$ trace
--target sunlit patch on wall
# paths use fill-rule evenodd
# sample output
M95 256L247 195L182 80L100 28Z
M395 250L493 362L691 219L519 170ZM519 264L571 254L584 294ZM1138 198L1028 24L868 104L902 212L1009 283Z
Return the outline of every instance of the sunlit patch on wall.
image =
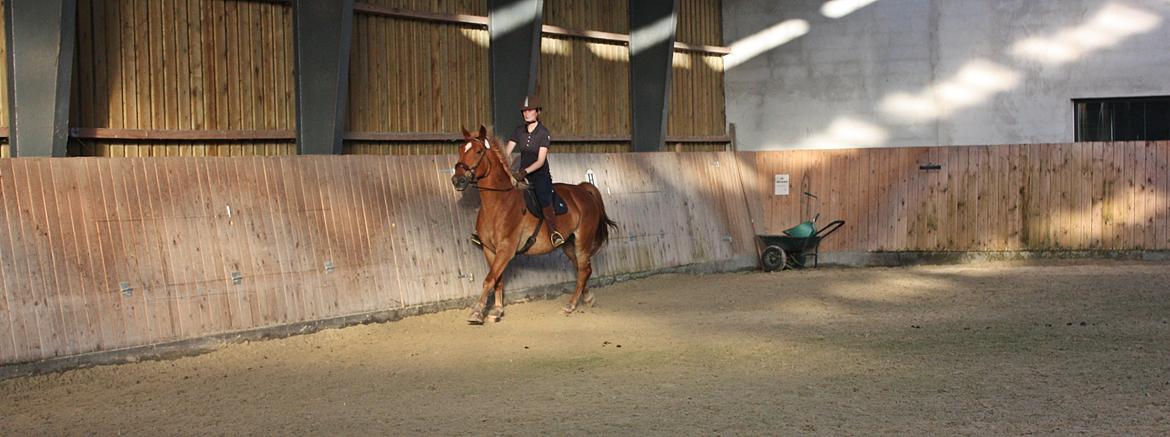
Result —
M981 59L968 62L953 78L928 87L916 94L902 93L893 94L883 99L879 106L885 114L902 121L926 121L948 116L960 109L982 103L995 94L1015 87L1021 80L1021 75L1012 69Z
M459 30L460 34L477 45L484 48L488 48L490 44L489 41L489 36L487 31L483 29L465 28L460 28Z
M569 40L545 37L541 41L541 53L547 55L568 56L572 54L572 45Z
M826 17L834 19L841 18L869 5L878 0L831 0L824 3L821 8L821 13Z
M725 68L729 70L738 66L750 60L763 53L792 41L808 33L810 26L806 20L798 19L790 19L779 23L769 28L735 42L730 47L731 53L725 57L724 62Z
M888 133L884 128L868 122L845 117L835 119L824 131L813 135L802 141L799 146L800 148L817 149L829 149L883 146L888 138Z
M1013 45L1011 52L1013 56L1052 65L1058 65L1078 60L1092 52L1117 45L1126 39L1135 35L1148 32L1156 28L1162 21L1161 17L1152 13L1127 6L1111 3L1103 8L1087 22L1079 26L1063 29L1049 36L1041 36L1024 39Z
M704 64L711 69L717 71L722 71L724 63L722 57L718 56L702 56L703 64Z
M632 40L636 38L640 43L639 48L633 49L634 55L642 48L652 47L658 44L668 41L675 33L677 25L677 20L674 14L672 14L661 18L649 25L633 30L631 37Z
M526 2L516 1L492 12L490 24L493 32L498 35L504 35L525 26L529 25L531 16L530 13L530 2Z
M585 47L595 56L603 60L619 62L624 62L628 61L628 48L624 46L591 42L586 42Z

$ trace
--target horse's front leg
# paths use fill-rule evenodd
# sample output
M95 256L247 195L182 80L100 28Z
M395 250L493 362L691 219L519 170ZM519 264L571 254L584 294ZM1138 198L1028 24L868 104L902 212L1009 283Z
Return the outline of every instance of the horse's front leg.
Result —
M495 286L495 294L493 307L488 313L487 317L488 321L497 322L504 316L504 292L505 282L503 272L501 272L500 276Z
M514 256L516 250L514 244L509 246L507 245L496 246L496 252L490 252L485 249L485 258L489 265L489 271L484 280L483 287L480 298L473 307L467 321L473 324L482 324L484 321L483 311L486 305L490 293L498 284L507 265ZM496 306L503 305L498 300Z

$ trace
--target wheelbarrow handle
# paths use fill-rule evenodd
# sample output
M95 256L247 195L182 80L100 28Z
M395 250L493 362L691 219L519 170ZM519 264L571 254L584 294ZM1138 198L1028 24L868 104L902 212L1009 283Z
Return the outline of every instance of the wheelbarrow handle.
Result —
M826 225L818 231L816 232L815 236L823 238L834 232L845 224L845 220L836 220Z

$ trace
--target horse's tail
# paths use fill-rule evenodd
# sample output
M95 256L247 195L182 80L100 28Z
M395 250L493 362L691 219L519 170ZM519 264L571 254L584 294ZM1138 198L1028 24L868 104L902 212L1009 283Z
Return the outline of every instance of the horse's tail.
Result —
M594 238L593 252L599 250L609 239L610 228L616 229L619 225L607 216L601 194L597 187L588 182L584 182L579 185L585 188L586 192L596 200L596 205L599 211L599 223Z

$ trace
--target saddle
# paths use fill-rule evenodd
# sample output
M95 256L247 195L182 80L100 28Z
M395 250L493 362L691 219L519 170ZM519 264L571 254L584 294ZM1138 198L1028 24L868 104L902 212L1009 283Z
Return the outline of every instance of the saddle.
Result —
M540 220L538 225L522 247L518 249L517 254L522 254L527 252L535 243L536 237L543 226L545 218L541 207L533 189L530 188L523 191L523 195L527 212ZM554 190L553 195L553 205L554 213L559 216L567 213L568 209L563 199ZM472 233L470 240L476 247L482 247L483 244L478 234ZM570 233L568 242L574 237Z
M544 218L542 209L533 188L530 188L523 191L526 209L529 213L538 218ZM554 213L559 216L567 213L568 209L563 199L554 190L553 195L553 205Z

